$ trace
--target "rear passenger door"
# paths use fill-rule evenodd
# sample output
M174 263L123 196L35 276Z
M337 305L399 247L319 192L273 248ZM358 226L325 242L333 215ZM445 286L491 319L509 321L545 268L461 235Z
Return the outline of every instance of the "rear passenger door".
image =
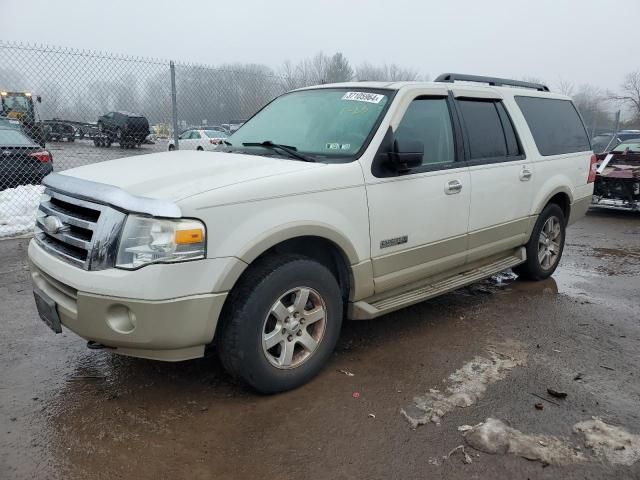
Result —
M465 154L470 173L471 189L471 201L469 218L468 247L467 261L470 262L514 248L525 243L529 224L529 216L533 200L533 180L535 173L532 165L527 159L510 116L501 98L489 91L454 90L455 102L465 138Z

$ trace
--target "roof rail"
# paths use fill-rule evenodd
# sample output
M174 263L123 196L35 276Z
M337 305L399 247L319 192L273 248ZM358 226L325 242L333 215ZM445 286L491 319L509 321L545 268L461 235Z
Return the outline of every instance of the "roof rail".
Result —
M445 73L438 76L435 80L435 82L440 82L453 83L457 81L462 81L482 83L486 83L493 86L508 86L526 88L538 90L538 91L549 92L549 88L545 85L537 83L491 77L462 74L450 73Z

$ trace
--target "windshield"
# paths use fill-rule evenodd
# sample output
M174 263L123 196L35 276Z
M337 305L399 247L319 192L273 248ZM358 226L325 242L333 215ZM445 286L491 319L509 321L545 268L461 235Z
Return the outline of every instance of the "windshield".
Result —
M15 120L7 118L0 117L0 128L9 128L17 130L21 130L20 123L18 120Z
M2 96L3 102L4 110L13 110L22 112L26 112L30 111L30 104L29 100L26 96L18 95L14 96L8 95L6 96Z
M624 142L615 147L613 151L617 153L622 152L628 151L632 153L640 153L640 139L634 139L636 140Z
M241 148L243 143L258 143L267 141L295 148L298 152L321 158L336 157L345 158L353 158L361 149L384 112L389 101L389 92L384 90L346 89L332 89L328 88L292 92L276 99L252 118L228 138L234 149Z
M20 132L16 130L10 129L0 128L0 146L30 146L34 144L30 139Z
M224 132L217 130L205 130L205 134L210 138L226 138L227 134Z

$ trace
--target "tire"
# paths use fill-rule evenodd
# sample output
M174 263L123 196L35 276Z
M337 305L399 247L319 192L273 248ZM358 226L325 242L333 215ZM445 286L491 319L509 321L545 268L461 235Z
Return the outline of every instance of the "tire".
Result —
M233 376L259 392L269 394L293 389L309 381L320 371L330 358L339 337L343 315L341 291L333 274L323 265L309 258L298 255L286 254L266 257L250 267L228 298L222 313L218 337L218 352L225 369ZM305 295L308 299L302 309L308 313L299 314L301 305L295 306ZM272 337L271 347L265 345L266 337ZM275 310L280 312L276 317Z
M199 151L204 151L204 149L203 148L199 146L196 150Z
M563 252L566 235L566 221L563 210L556 204L552 204L546 206L538 218L530 238L526 246L527 260L524 264L518 266L513 269L520 277L529 280L543 280L551 276L555 271L560 261Z
M168 147L168 151L175 151L175 146L171 144Z
M104 141L104 145L106 148L110 148L112 143L111 140L112 139L107 139Z

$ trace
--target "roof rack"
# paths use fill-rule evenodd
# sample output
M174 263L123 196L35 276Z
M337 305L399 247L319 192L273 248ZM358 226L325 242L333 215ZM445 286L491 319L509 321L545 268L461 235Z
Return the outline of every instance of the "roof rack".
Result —
M545 85L537 83L491 77L462 74L450 73L445 73L438 76L435 80L435 82L440 82L453 83L457 81L462 81L482 83L486 83L492 86L508 86L526 88L538 90L538 91L549 92L549 88Z

